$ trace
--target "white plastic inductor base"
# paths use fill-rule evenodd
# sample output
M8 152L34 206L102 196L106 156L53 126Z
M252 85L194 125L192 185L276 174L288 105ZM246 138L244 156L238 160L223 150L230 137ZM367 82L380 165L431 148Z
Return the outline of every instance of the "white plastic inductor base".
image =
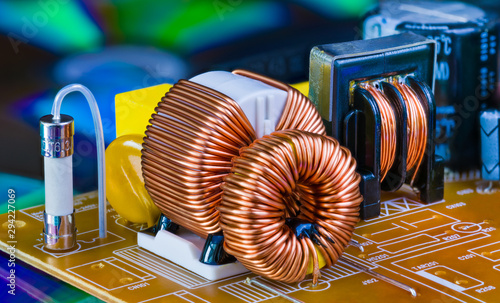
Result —
M207 265L199 261L206 240L181 227L176 234L161 229L156 236L139 232L137 240L139 246L174 263L187 269L211 281L217 280L243 273L249 272L241 263L237 262L220 265Z

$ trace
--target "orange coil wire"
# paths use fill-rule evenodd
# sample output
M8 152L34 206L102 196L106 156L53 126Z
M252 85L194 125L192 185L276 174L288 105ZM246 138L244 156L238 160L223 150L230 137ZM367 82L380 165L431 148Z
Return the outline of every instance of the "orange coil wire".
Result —
M384 93L372 85L362 86L371 93L378 105L381 117L381 164L380 173L381 177L379 181L383 181L387 173L394 163L396 155L396 118L392 107Z
M209 88L186 80L182 80L173 86L158 105L147 129L142 152L142 167L146 187L154 202L165 215L174 222L205 238L208 234L220 231L218 204L223 196L221 186L224 177L231 171L233 157L238 156L241 148L250 145L256 138L255 131L237 103L225 95ZM285 84L260 75L240 70L234 73L261 81L288 92L288 96L283 114L275 130L290 129L298 129L314 133L325 134L325 129L318 113L309 99L296 90Z
M425 152L427 141L427 121L425 111L422 104L414 90L409 86L402 82L394 81L395 86L403 96L407 109L407 121L408 125L407 142L408 146L407 165L407 170L409 171L414 170L411 182L412 185L416 176Z
M413 171L411 182L412 185L416 176L424 155L427 141L427 123L425 111L422 104L414 90L406 84L395 80L393 83L396 88L401 94L406 105L407 111L407 171ZM369 91L376 101L379 107L381 118L381 182L394 163L396 147L396 120L394 112L384 92L369 84L361 86Z
M257 140L248 147L242 149L240 156L233 159L234 164L230 174L226 176L223 188L224 193L219 208L225 240L224 245L225 250L237 258L245 267L262 276L290 283L303 280L311 262L313 266L313 285L319 277L318 250L324 258L328 267L334 264L342 253L350 240L359 215L359 206L363 199L359 191L360 176L355 172L356 162L347 148L343 147L333 138L295 130L276 132ZM312 239L304 236L297 237L285 223L285 218L295 217L316 224L318 235Z

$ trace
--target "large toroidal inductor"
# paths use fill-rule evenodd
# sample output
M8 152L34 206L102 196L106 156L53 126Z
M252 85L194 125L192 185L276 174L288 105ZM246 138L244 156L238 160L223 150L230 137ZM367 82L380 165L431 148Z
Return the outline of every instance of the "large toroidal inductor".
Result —
M288 282L300 281L304 278L310 264L314 265L314 280L318 278L318 252L328 266L334 263L348 243L359 215L359 204L362 200L358 187L359 177L354 170L356 165L348 150L340 146L336 140L325 136L325 130L320 117L310 100L295 89L283 83L250 72L238 70L232 73L262 82L287 93L286 103L272 133L257 140L256 132L238 103L220 92L192 81L182 80L173 86L158 105L147 129L143 147L142 165L146 187L153 200L166 217L204 238L209 234L222 230L226 239L225 248L249 269L263 276ZM294 233L292 217L313 225L307 235Z

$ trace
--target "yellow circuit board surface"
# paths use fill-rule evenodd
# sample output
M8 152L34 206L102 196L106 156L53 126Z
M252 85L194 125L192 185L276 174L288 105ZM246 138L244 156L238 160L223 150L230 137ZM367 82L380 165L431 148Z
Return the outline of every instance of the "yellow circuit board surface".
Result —
M258 280L304 302L500 302L500 234L498 230L500 219L500 191L485 193L478 189L478 181L460 181L446 184L444 201L428 205L421 204L413 193L407 189L396 193L384 194L381 217L359 223L353 238L364 246L364 253L354 247L348 247L343 257L411 286L417 290L418 295L415 299L405 291L340 262L330 268L322 270L322 276L317 286L312 288L310 279L293 284L270 281L259 277ZM63 253L55 253L44 250L42 235L43 205L17 211L16 245L18 258L105 301L120 302L289 302L264 289L244 283L245 278L256 276L248 273L217 281L210 281L136 246L136 233L145 227L126 223L112 208L108 208L108 236L104 239L98 239L97 193L92 192L75 198L76 222L78 230L77 249ZM0 248L6 252L8 246L8 233L3 231L0 235ZM0 217L3 229L7 231L7 213Z

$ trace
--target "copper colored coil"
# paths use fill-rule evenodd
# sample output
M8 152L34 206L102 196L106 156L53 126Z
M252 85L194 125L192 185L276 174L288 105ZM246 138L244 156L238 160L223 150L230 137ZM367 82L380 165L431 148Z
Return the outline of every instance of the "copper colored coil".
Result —
M393 83L402 95L407 107L408 134L407 135L408 148L407 163L407 170L409 171L414 170L411 182L412 185L417 174L425 152L427 140L427 124L426 113L420 100L414 90L409 86L407 84L396 81Z
M181 80L173 86L158 105L147 129L142 152L142 166L146 187L156 205L172 221L187 228L202 237L220 230L219 219L219 212L216 207L220 203L222 195L221 185L225 176L231 171L233 164L232 160L243 149L255 140L255 132L242 110L235 101L221 93L202 85L185 80ZM246 71L234 71L237 74L257 80L287 92L287 99L284 111L275 129L300 129L315 133L326 134L321 118L311 102L298 91L281 82ZM268 196L273 196L281 189L280 182L269 186ZM283 207L283 212L294 214L293 207ZM246 173L254 169L250 163L245 167ZM250 199L237 194L238 199L245 201ZM294 202L286 198L284 203L289 206ZM269 224L270 220L263 217L262 224Z
M383 181L387 173L394 163L396 155L396 118L393 109L384 93L372 85L367 85L363 87L370 92L376 101L377 105L378 105L381 117L381 158L380 160L381 164L380 173L381 177L380 181Z
M322 254L328 267L335 263L348 244L359 216L359 206L363 199L359 191L360 176L355 172L356 164L348 149L341 147L335 139L328 137L296 130L274 132L255 141L234 159L234 168L224 179L222 200L219 206L220 222L225 237L224 248L228 253L233 255L247 268L258 274L268 278L289 283L300 281L305 277L310 261L313 266L313 284L317 281L319 274L317 248ZM301 236L299 240L285 222L293 212L299 219L316 224L318 232L318 244L313 244L313 239ZM298 210L283 211L283 207L290 208L289 204L282 203L286 199L293 202ZM287 183L277 191L276 178ZM250 163L252 164L252 171L242 167ZM270 185L276 186L273 190L269 190Z

